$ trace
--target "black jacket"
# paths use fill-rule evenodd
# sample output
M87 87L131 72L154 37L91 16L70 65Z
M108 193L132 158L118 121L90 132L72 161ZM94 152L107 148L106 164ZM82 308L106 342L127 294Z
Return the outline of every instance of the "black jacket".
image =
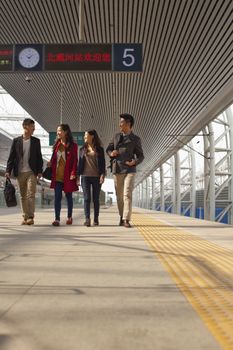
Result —
M122 133L116 133L113 139L109 144L106 151L109 156L113 150L117 150L119 152L119 156L111 158L111 165L113 174L120 173L136 173L136 166L142 162L144 158L143 149L142 151L141 141L138 136L131 132L131 133L127 135L123 135ZM131 167L127 166L124 162L134 160L136 161L136 165Z
M20 162L23 157L23 136L19 136L21 137L14 138L12 144L7 164L6 172L10 173L11 174L13 170L13 174L16 178L19 174L19 166ZM29 161L29 165L31 169L36 176L40 173L42 173L43 165L43 158L42 158L40 141L38 138L31 136L30 152Z
M102 147L98 150L97 157L97 163L99 174L100 175L105 175L106 173L106 166L105 161L104 150ZM79 157L77 173L78 176L82 175L84 170L85 162L85 151L86 153L85 147L82 147L80 150Z

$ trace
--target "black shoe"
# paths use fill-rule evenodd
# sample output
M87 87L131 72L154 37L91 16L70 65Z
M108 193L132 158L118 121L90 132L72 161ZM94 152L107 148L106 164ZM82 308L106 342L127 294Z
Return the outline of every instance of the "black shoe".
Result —
M100 225L99 224L99 220L98 219L94 219L93 225L96 226Z
M120 217L119 226L124 226L124 219L123 221L122 217Z
M91 220L90 219L86 219L84 223L84 226L90 227L91 225Z
M124 227L129 228L131 228L131 224L130 224L129 220L125 220L124 223Z

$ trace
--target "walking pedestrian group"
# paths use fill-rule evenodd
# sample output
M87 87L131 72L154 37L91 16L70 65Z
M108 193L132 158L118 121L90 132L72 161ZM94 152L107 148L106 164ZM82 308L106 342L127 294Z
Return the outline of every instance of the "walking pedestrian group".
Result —
M87 130L84 135L84 146L80 149L78 158L78 145L74 142L71 130L68 124L60 124L57 128L57 136L52 149L52 155L51 159L47 164L51 174L51 182L50 186L54 191L54 217L53 226L60 226L60 221L62 194L63 191L66 197L67 209L67 214L66 225L72 225L73 221L73 192L78 191L81 185L83 191L84 203L85 226L91 227L91 199L92 197L94 208L94 213L93 226L99 226L100 196L101 187L104 182L106 174L106 167L104 149L101 141L96 130L92 129ZM129 114L125 113L120 115L120 121L119 126L120 132L115 134L107 147L106 152L110 158L110 167L113 174L116 193L118 210L120 218L119 225L128 228L132 227L130 223L132 210L132 195L136 170L136 166L142 162L144 158L140 137L133 133L134 117ZM40 140L33 136L35 128L35 121L27 117L23 122L23 135L13 139L7 163L5 176L8 180L12 176L16 177L19 190L21 207L23 219L21 225L33 225L35 213L35 199L37 182L43 175L43 161Z

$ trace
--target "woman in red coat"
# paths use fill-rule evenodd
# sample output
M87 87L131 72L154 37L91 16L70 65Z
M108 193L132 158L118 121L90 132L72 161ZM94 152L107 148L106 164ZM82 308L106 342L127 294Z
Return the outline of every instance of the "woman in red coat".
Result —
M70 128L68 124L60 124L57 129L57 137L55 143L53 147L53 153L52 158L48 165L52 167L52 176L50 188L54 188L55 199L54 197L55 221L51 224L54 226L60 226L61 199L62 201L62 191L64 191L66 197L67 203L68 213L66 223L67 225L71 225L72 221L73 201L72 192L77 191L78 187L76 183L77 163L77 157L78 147L76 143L74 143L72 135Z

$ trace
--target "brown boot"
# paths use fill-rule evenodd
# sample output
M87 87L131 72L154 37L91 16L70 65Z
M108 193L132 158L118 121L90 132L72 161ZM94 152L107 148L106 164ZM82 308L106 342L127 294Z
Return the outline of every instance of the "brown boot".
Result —
M91 225L91 220L90 219L86 219L84 223L84 226L90 227Z

